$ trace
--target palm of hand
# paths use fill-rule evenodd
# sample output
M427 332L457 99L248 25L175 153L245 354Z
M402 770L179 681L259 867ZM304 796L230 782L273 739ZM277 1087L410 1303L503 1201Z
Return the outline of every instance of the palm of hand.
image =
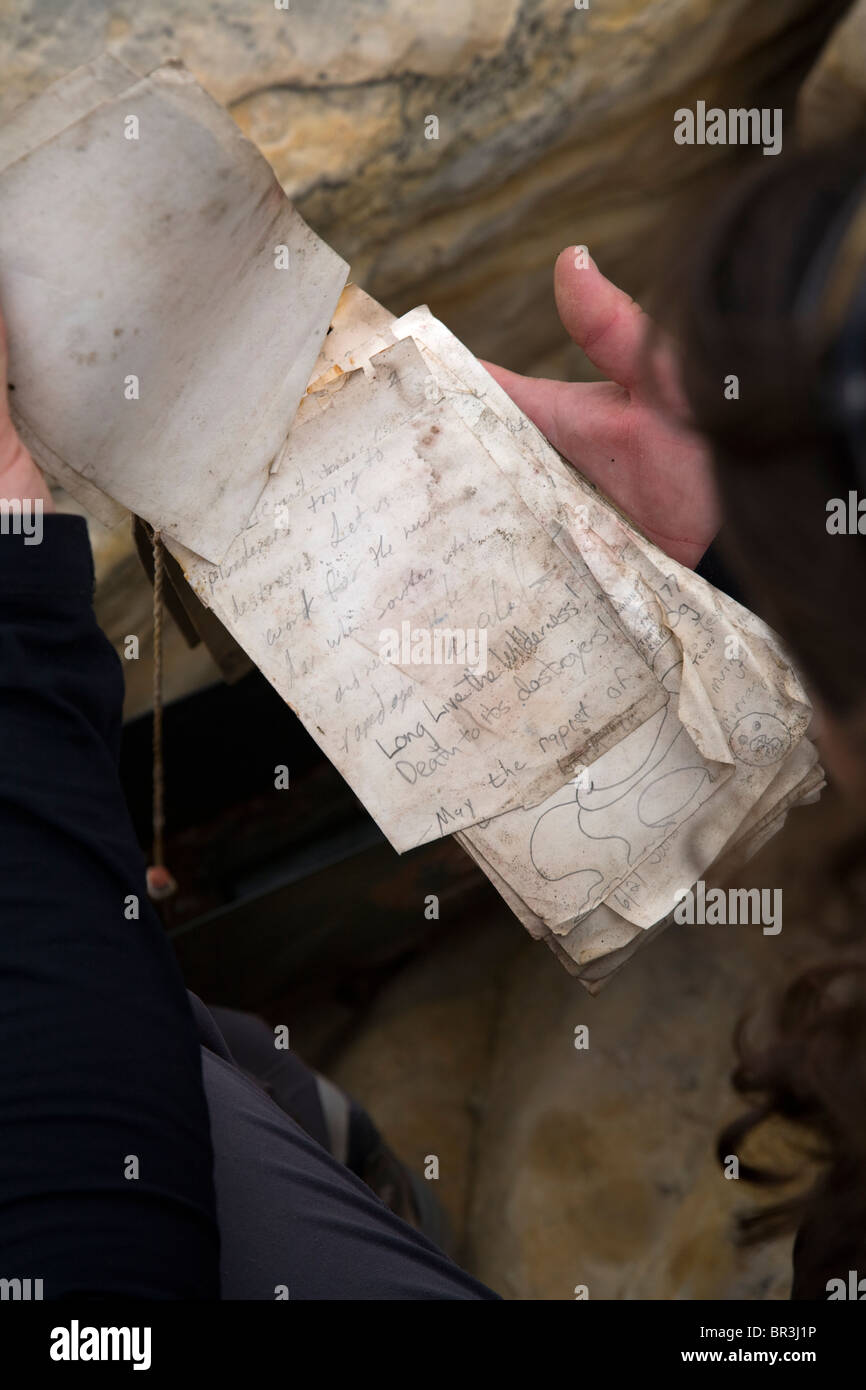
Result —
M669 353L655 364L656 377L649 381L643 349L649 324L635 303L603 277L593 265L575 270L573 250L559 256L555 276L557 303L565 327L590 358L612 380L600 383L569 383L530 378L485 363L490 372L565 458L603 491L669 556L693 568L718 530L719 516L708 452L703 442L658 405L655 384L660 380L675 395L677 391L675 367Z

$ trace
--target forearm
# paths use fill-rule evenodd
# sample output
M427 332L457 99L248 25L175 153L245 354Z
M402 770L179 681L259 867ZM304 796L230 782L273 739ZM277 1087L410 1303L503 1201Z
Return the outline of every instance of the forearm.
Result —
M160 1297L216 1296L218 1259L207 1110L201 1083L199 1047L181 978L145 893L143 867L116 772L123 685L118 660L96 624L91 605L92 565L84 523L79 518L45 515L42 544L25 545L23 536L0 534L0 1127L0 1276L42 1278L46 1297L77 1291Z

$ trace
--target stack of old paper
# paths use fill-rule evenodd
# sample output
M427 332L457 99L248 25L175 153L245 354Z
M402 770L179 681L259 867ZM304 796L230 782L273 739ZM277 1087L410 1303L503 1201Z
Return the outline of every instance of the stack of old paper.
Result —
M649 544L553 450L462 344L423 307L397 319L345 280L347 268L291 211L264 161L181 67L172 64L143 79L104 59L30 103L0 142L0 291L9 321L16 418L44 468L104 520L127 507L160 531L196 593L288 702L399 852L453 833L526 926L593 989L669 916L679 895L726 856L751 851L822 784L803 689L772 634L757 618ZM129 117L137 117L137 140L126 139Z

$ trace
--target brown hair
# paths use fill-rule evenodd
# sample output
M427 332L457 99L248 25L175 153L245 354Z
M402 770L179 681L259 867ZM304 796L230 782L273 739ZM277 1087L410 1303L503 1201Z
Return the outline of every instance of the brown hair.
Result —
M678 295L683 384L696 424L711 444L726 523L720 541L753 605L792 647L807 677L828 707L841 716L861 704L866 696L866 643L851 607L866 590L866 539L827 533L827 501L858 487L846 422L832 391L835 341L828 346L817 330L823 273L850 216L852 193L857 197L866 174L866 140L862 134L835 147L794 155L744 180L725 203L689 266ZM817 302L803 304L803 298L817 272ZM725 382L737 377L739 399L726 399ZM866 317L861 324L862 361L866 367Z
M745 1242L759 1241L799 1227L795 1256L794 1298L826 1298L827 1280L845 1276L851 1267L866 1273L866 1014L866 959L847 957L813 966L798 976L771 1005L766 1019L757 1014L740 1022L735 1038L739 1061L732 1079L736 1089L752 1106L720 1134L716 1151L722 1164L732 1152L740 1154L747 1137L772 1116L792 1123L805 1137L802 1166L808 1170L819 1164L818 1175L807 1189L739 1218L739 1234ZM749 1164L740 1157L739 1178L764 1186L781 1186L799 1175Z
M682 344L682 381L695 426L709 439L724 513L723 546L750 603L783 636L826 708L842 718L866 707L866 637L857 611L866 589L866 536L827 533L827 501L857 489L866 497L866 420L846 406L844 373L866 371L866 317L862 289L866 282L866 246L842 314L827 333L826 298L849 226L866 203L866 139L861 132L854 140L780 159L742 182L722 207L678 287L678 321L673 325ZM819 1175L806 1190L743 1218L741 1235L756 1240L799 1226L795 1257L794 1298L827 1298L827 1279L846 1276L851 1267L866 1275L866 954L860 949L802 973L768 1009L740 1024L736 1038L739 1062L732 1081L751 1106L719 1139L720 1158L734 1152L771 1115L793 1121L809 1138L809 1154L820 1161ZM783 1185L790 1175L740 1161L740 1177L765 1185ZM738 379L739 399L728 399L724 390L733 375Z

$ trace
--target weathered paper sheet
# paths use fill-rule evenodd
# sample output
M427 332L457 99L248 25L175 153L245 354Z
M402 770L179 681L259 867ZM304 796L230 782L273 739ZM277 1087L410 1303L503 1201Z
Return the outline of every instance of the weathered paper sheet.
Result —
M627 919L647 928L668 911L678 888L689 885L715 858L803 741L810 713L802 691L768 630L762 631L750 614L748 630L740 621L742 610L692 573L628 534L619 519L593 502L586 514L607 537L607 543L582 519L581 549L647 655L671 695L668 707L591 766L575 786L566 786L541 805L506 815L468 837L489 863L513 883L518 881L528 908L561 932L610 895ZM666 868L646 882L638 871L644 860Z
M664 704L666 696L585 566L574 565L541 529L487 449L484 418L473 433L439 390L414 342L405 340L374 356L367 368L343 377L322 403L308 398L253 520L217 569L178 551L189 580L292 706L400 851L545 795L561 783L564 768L597 757ZM484 632L487 651L485 669L416 657L383 660L382 632L401 631L405 623L411 632Z
M193 589L290 705L399 851L454 833L524 924L593 990L667 921L678 894L731 855L752 851L777 829L791 806L818 794L823 778L806 732L811 711L796 675L772 634L757 618L652 546L558 455L474 357L423 305L398 320L353 285L343 289L347 266L294 214L262 158L179 65L168 65L142 79L107 55L20 110L0 135L0 291L10 328L15 420L40 464L109 525L129 508L161 532ZM47 189L63 216L45 216Z
M300 402L347 273L346 264L311 232L291 207L264 159L183 69L171 64L123 87L123 69L104 66L76 76L68 91L72 122L57 129L66 102L49 93L32 103L45 109L19 121L20 155L7 134L0 177L0 290L9 332L15 415L38 460L76 494L75 474L82 479L81 501L101 506L90 485L211 560L220 561L259 497ZM56 214L46 211L45 190L50 187Z

